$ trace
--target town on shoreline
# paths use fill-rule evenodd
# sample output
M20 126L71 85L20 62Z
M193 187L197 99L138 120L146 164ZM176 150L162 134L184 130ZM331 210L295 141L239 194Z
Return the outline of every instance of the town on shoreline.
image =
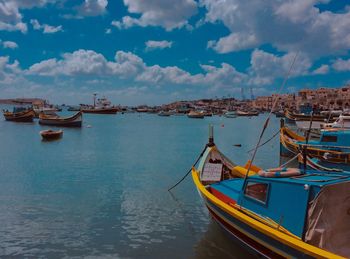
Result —
M308 105L312 107L317 107L318 110L344 110L350 108L350 85L349 85L343 87L335 88L302 89L295 93L281 94L273 94L269 96L259 96L254 99L249 99L241 100L233 98L221 98L177 101L167 104L152 106L148 105L128 106L123 106L117 105L121 112L129 110L141 112L152 112L157 113L161 111L176 111L179 113L187 113L192 110L198 110L207 111L216 114L221 114L228 111L242 110L249 111L258 111L262 112L271 110L275 101L277 102L276 107L276 111L287 109L295 111L299 111L301 106ZM56 107L67 106L76 108L90 106L86 104L83 104L70 106L65 104L59 105L50 104L47 100L39 98L16 98L14 99L0 99L0 104L17 105L48 106Z

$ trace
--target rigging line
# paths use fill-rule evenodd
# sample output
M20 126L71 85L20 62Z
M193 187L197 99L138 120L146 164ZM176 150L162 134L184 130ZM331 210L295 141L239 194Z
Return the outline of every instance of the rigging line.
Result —
M274 101L274 102L267 119L266 120L264 124L264 126L260 135L258 141L251 159L245 176L243 186L242 184L242 188L244 187L250 170L256 155L258 147L260 144L262 138L267 127L271 116L274 109L276 105L278 100L277 95ZM286 83L290 75L291 71L293 67L299 52L298 51L295 55L287 74L283 81L280 88L278 92L278 94L280 94Z
M299 155L299 153L296 154L296 155L286 162L284 164L280 165L280 167L284 167L291 162L296 159Z
M263 143L258 146L258 148L259 148L263 146L269 142L275 137L279 134L280 130L278 130L275 134ZM253 148L249 150L246 152L249 153L255 149Z
M191 173L192 169L198 162L203 155L207 147L207 144L205 147L193 165L189 171L174 185L168 189L169 192L179 184Z

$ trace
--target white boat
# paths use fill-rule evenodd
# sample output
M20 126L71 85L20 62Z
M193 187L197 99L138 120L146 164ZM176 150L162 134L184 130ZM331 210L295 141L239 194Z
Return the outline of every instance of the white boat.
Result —
M327 123L322 125L322 128L326 129L329 128L350 128L350 116L348 115L340 115L336 121L332 123Z

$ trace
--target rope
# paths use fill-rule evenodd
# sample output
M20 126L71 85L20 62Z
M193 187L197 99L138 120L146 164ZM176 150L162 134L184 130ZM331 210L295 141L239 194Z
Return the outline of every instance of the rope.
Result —
M280 166L280 167L284 167L288 164L294 160L298 157L299 153L297 154L289 160L288 161L281 165Z
M262 147L263 146L269 142L275 137L279 134L280 130L278 130L275 134L266 141L258 146L258 148ZM249 150L246 152L249 153L255 149L253 148Z
M203 155L207 147L206 145L204 149L201 153L189 171L174 185L168 189L169 192L183 181L191 172L193 167L195 167L195 166Z

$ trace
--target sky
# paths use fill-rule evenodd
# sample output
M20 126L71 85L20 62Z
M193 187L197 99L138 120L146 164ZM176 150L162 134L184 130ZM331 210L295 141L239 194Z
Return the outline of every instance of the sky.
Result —
M341 87L350 83L350 0L159 0L0 0L0 98L40 97L55 103L75 104L92 102L93 93L108 97L113 103L122 105L163 104L178 100L230 97L242 98L242 92L245 97L268 95L278 92L284 79L289 75L289 80L283 89L283 93L292 93L304 88Z

